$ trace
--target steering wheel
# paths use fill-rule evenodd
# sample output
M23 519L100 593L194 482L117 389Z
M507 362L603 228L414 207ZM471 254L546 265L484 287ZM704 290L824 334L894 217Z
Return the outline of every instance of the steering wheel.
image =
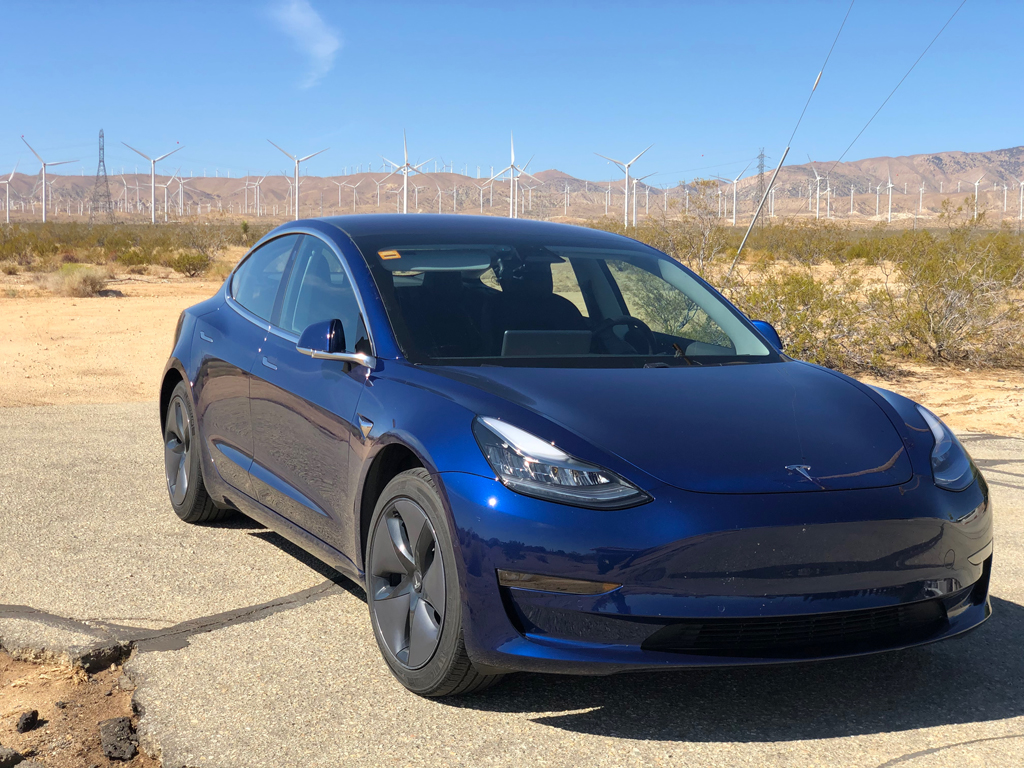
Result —
M595 338L617 326L627 326L638 331L647 343L647 351L637 350L635 351L646 354L654 354L658 344L653 332L642 320L632 316L621 316L609 318L599 323L592 331ZM625 342L631 346L631 342Z

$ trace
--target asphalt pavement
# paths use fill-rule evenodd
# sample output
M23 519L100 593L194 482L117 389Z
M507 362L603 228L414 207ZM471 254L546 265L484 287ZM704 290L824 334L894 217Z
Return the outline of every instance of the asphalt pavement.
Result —
M174 517L166 498L155 403L0 409L0 646L13 652L68 657L95 668L128 654L144 745L160 754L167 768L372 765L533 766L980 766L1024 764L1024 441L983 435L963 437L992 487L996 518L992 619L973 634L924 648L855 660L754 669L620 675L602 679L516 674L488 693L456 700L426 700L410 694L391 678L373 641L362 589L279 537L244 518L212 526L188 526Z

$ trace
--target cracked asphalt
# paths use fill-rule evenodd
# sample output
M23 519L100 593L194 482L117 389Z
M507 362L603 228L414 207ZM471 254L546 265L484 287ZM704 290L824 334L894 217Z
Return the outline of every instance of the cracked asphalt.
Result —
M515 674L491 692L455 701L429 701L409 694L391 678L372 639L362 589L280 538L244 518L216 526L190 527L172 515L163 482L156 404L0 408L0 646L13 652L48 652L98 667L130 651L127 672L136 680L141 738L170 768L363 765L570 766L726 765L733 766L976 766L1024 764L1024 441L976 434L963 438L991 484L996 514L996 552L992 586L994 617L967 637L909 651L856 660L770 668L624 675L600 679Z

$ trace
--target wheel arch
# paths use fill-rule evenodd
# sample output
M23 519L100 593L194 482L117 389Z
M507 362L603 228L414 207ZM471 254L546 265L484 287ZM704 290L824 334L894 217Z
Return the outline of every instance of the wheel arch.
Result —
M365 556L371 518L377 503L383 491L389 482L400 473L415 468L425 468L434 475L434 471L419 453L403 442L394 439L383 444L381 448L372 455L368 468L364 475L357 510L359 522L359 545L358 554L361 566L365 566Z
M160 427L162 431L172 393L177 384L184 381L189 381L183 368L178 360L173 359L169 362L165 371L161 382L159 398L159 405Z

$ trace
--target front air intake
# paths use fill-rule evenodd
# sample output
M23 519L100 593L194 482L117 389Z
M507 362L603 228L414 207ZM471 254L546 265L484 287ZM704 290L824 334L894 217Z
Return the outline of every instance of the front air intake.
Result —
M946 625L946 612L942 599L924 601L872 609L794 616L746 618L692 619L676 621L654 632L642 644L643 650L715 656L775 658L804 658L864 652L918 642L935 634Z

